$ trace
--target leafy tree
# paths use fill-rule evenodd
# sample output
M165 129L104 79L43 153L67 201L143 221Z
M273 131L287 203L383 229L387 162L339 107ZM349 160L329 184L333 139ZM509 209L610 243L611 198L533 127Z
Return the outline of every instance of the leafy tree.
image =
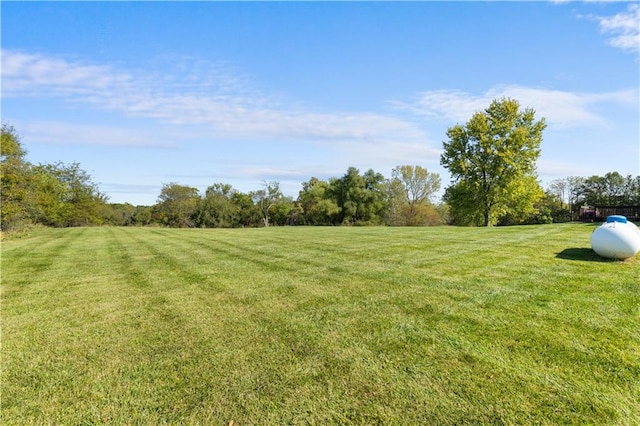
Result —
M386 208L388 204L385 187L386 179L382 174L376 172L372 169L370 169L364 174L365 186L367 196L366 198L368 202L369 217L374 218L375 222L379 222L380 216Z
M535 111L529 108L521 112L519 102L512 99L504 98L500 100L494 100L485 111L475 113L466 125L457 125L448 129L447 134L449 141L443 144L444 150L440 161L452 174L454 181L445 192L445 197L450 206L452 215L457 223L490 225L497 223L500 216L519 210L526 210L540 198L542 193L536 179L536 162L539 156L542 133L546 126L544 119L535 122ZM513 190L518 190L518 198L512 195Z
M385 214L385 224L392 226L407 226L407 216L406 211L408 206L405 187L399 179L390 179L386 184L388 205Z
M169 183L163 185L156 205L155 212L160 222L166 226L175 227L190 227L194 226L193 217L200 198L197 188L176 184L178 183Z
M57 204L50 199L51 214L49 218L54 226L83 226L101 224L106 214L105 205L108 198L100 190L89 174L81 168L79 163L65 164L61 162L50 164L39 165L37 169L40 174L47 174L59 183L55 186L51 183L51 179L42 179L56 198Z
M553 182L549 189L545 192L544 197L539 201L538 205L548 211L551 216L553 222L559 223L560 222L567 222L573 220L569 202L568 201L568 193L565 189L564 195L558 192L557 187L553 187ZM567 182L563 179L558 181Z
M278 200L272 207L269 213L270 223L275 225L282 226L292 224L296 222L295 216L297 215L298 211L292 197L282 196Z
M134 215L133 220L134 225L142 226L151 224L153 219L153 206L147 206L141 205L143 206L136 206Z
M566 178L567 183L568 187L569 201L568 201L572 219L577 219L577 217L580 207L584 203L582 196L583 187L585 179L584 177L576 176L571 176Z
M418 165L415 166L407 165L395 167L392 172L392 177L399 180L402 184L405 192L407 201L412 207L425 202L432 202L431 198L440 188L441 183L440 176L436 173L429 172L424 168Z
M56 227L69 226L68 222L71 216L71 206L66 204L63 196L67 191L64 182L51 170L54 166L46 166L40 165L32 168L31 185L31 190L29 198L29 204L30 214L35 223Z
M288 201L289 205L289 209L286 220L285 225L304 225L305 223L304 211L300 203L296 202L290 197L286 197Z
M609 204L616 205L628 204L629 197L626 193L627 186L625 184L625 178L620 173L616 172L609 172L604 175L606 190L606 199Z
M537 182L537 179L533 176L527 176L511 185L509 191L510 198L508 202L510 208L498 217L497 224L503 226L510 225L545 223L550 223L550 210L541 202L544 197L544 192ZM533 199L537 200L533 204L529 201Z
M539 222L543 217L547 217L549 213L545 207L544 212L541 212L537 209L542 206L539 202L544 196L544 191L539 184L536 175L526 175L512 182L507 188L508 190L505 199L509 209L503 214L509 215L513 218L509 224L521 224L548 223L546 218L543 222Z
M582 202L590 206L606 204L610 204L608 200L607 191L607 183L604 177L594 175L586 178L580 190Z
M584 180L580 191L583 197L583 202L591 206L598 205L622 205L628 202L630 197L625 194L625 178L617 172L610 172L602 176L592 176Z
M59 162L51 164L42 164L35 166L25 161L26 151L22 146L20 138L12 126L3 123L1 145L1 202L2 230L26 226L33 223L38 223L50 226L81 226L101 224L108 215L106 204L107 197L103 195L88 173L82 169L78 163L66 164Z
M538 210L547 213L551 220L550 223L554 223L567 222L572 220L571 213L566 202L566 198L562 199L558 193L552 190L546 191L544 196L538 203Z
M640 205L640 175L635 177L635 178L631 176L627 176L625 186L626 184L626 192L629 196L628 203L630 205Z
M410 218L406 224L408 226L430 226L441 225L445 223L444 217L435 205L428 203L430 204L420 204L411 211L409 211L409 206L404 206L404 216Z
M269 182L263 181L263 188L252 193L252 197L255 204L259 209L262 215L263 222L265 227L269 226L269 210L280 201L283 196L279 186L279 182L275 181Z
M449 207L449 211L450 223L461 226L478 226L484 223L483 211L478 204L478 193L480 189L478 184L461 178L457 183L446 188L445 193L443 198L445 202Z
M233 227L237 223L238 205L233 202L232 197L236 192L230 184L216 183L206 189L205 196L200 201L196 209L195 218L195 224L199 227L217 227L228 228Z
M21 139L14 127L6 123L2 123L0 138L0 158L4 161L12 158L22 161L26 155L27 152L23 146L22 147Z
M232 193L231 199L234 205L236 205L238 209L238 213L236 217L237 222L234 225L234 227L255 227L264 222L262 216L260 209L254 204L252 195L239 192Z
M308 182L303 182L302 189L299 193L298 198L298 203L303 211L304 223L310 225L330 225L334 223L340 210L332 193L330 183L320 180L313 176Z
M108 211L105 217L106 223L113 226L130 226L135 224L136 207L128 203L114 203L108 205Z
M31 170L31 165L25 161L26 151L22 146L20 137L13 126L3 123L1 129L0 152L0 206L1 228L3 232L29 225L31 221L27 207Z
M422 225L434 223L433 216L438 214L433 207L431 199L436 192L440 189L440 176L436 173L428 172L425 168L418 166L405 165L394 168L392 172L392 180L390 184L391 192L394 197L394 201L391 205L397 217L399 203L399 215L402 219L403 224L408 225Z
M554 179L550 184L548 189L548 193L556 195L561 207L562 208L564 203L567 206L569 206L569 184L567 179Z
M340 208L340 214L341 224L357 225L380 224L382 220L382 216L387 206L387 192L384 185L385 181L384 176L370 169L364 175L360 175L358 169L354 167L350 167L345 175L339 179L335 179L331 181L331 192L335 197L336 203Z

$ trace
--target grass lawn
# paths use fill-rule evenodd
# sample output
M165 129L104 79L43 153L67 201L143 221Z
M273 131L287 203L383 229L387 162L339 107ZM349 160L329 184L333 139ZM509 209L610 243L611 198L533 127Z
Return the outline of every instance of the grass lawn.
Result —
M139 228L95 228L41 229L24 238L2 242L1 414L3 424L170 424L217 425L284 424L603 424L640 425L640 256L623 262L602 260L590 250L589 237L595 225L567 224L496 228L346 228L286 228L214 230Z

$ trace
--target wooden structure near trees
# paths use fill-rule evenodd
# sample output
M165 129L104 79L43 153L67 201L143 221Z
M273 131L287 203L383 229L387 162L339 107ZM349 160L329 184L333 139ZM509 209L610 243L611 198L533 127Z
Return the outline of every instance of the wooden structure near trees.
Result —
M589 221L604 221L609 215L621 215L627 217L627 219L633 222L640 222L640 206L630 206L596 206L587 208L583 207L580 210L580 220Z

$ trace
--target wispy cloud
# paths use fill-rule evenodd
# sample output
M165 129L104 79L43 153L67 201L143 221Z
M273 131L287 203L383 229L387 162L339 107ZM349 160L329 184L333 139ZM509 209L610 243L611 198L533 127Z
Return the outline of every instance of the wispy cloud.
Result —
M198 126L206 130L209 135L242 138L272 138L290 140L379 142L384 141L416 141L425 139L423 132L415 125L395 116L367 112L345 113L319 113L282 104L275 97L269 96L243 83L242 79L226 73L218 67L201 62L188 69L181 64L161 75L143 71L122 71L109 66L88 64L36 54L2 50L3 97L59 97L71 103L89 105L97 109L115 111L130 117L140 117L156 119L162 122L182 126Z
M131 76L125 73L119 73L106 66L87 65L78 63L74 64L60 59L2 49L2 63L3 97L32 96L39 96L46 92L48 96L90 96L117 87L125 86L131 82Z
M163 139L156 133L152 134L146 131L130 128L117 127L89 124L82 124L54 121L27 121L13 123L20 129L20 133L25 139L35 143L57 145L73 145L96 146L155 148L176 148L174 136L165 134Z
M601 31L611 36L608 41L611 46L627 51L631 53L640 54L640 5L636 3L628 5L626 11L617 14L613 16L605 17L599 16L594 18L599 22Z
M607 124L607 120L597 113L597 106L601 104L613 103L620 104L637 105L639 95L637 88L614 92L598 93L575 93L564 91L512 85L493 88L482 94L476 95L461 91L449 90L430 91L418 93L412 102L395 102L398 108L410 111L419 116L438 118L464 123L476 112L486 109L492 100L504 97L510 97L518 100L522 107L529 107L535 109L537 117L544 117L549 124L559 128L566 128L578 126L601 126Z

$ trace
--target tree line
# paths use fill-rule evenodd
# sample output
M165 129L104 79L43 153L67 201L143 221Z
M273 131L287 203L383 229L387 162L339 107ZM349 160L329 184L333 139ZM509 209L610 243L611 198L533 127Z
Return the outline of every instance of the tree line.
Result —
M459 211L454 216L448 202L435 202L433 198L440 188L440 176L421 167L404 165L394 168L391 180L371 170L362 174L355 168L349 168L344 176L323 181L314 177L303 183L297 198L282 195L277 181L265 182L260 190L244 193L236 190L229 184L217 183L211 186L201 195L196 188L176 183L164 184L154 206L134 206L130 204L109 204L103 223L116 226L155 225L174 227L222 228L297 225L317 226L362 225L409 226L458 225L482 225L485 216L476 215L477 223L472 222ZM546 190L538 190L540 195L528 210L523 209L521 203L497 217L495 224L502 226L522 224L544 224L578 220L580 206L629 205L640 205L640 176L622 176L617 172L610 172L604 176L570 177L554 180Z
M264 182L259 190L243 193L224 183L214 183L201 194L197 188L174 182L163 184L155 206L141 206L111 203L78 163L32 164L26 161L26 152L15 129L7 124L2 124L1 161L1 231L17 230L36 224L58 227L99 225L221 228L296 225L326 226L357 225L418 226L448 224L464 226L483 226L548 223L575 220L582 205L640 205L640 176L623 176L616 172L608 172L605 176L571 177L554 180L546 190L540 186L536 172L543 132L546 127L544 118L536 120L533 108L521 109L518 100L504 98L493 101L484 111L476 112L467 123L449 128L439 162L451 173L452 181L445 189L441 202L433 200L441 187L441 177L418 165L395 166L389 179L371 169L363 173L351 166L343 176L324 180L314 177L303 183L297 198L282 195L278 181Z
M577 219L582 206L596 207L611 206L640 206L640 176L635 176L630 175L624 176L615 171L607 173L603 176L595 176L587 177L573 176L555 180L550 183L547 193L549 198L553 201L554 211L557 221L573 220Z
M322 180L314 177L303 183L297 198L283 195L278 181L263 182L260 189L245 194L224 183L216 183L208 187L202 195L197 188L173 182L163 185L156 204L148 207L133 206L129 204L112 204L108 223L114 225L158 225L172 227L222 228L296 225L323 226L353 225L357 226L372 225L413 226L445 224L446 214L442 205L435 204L432 198L440 188L440 177L420 166L403 165L393 169L392 178L388 179L371 169L363 173L351 166L343 176Z
M372 170L362 173L352 166L342 177L323 180L314 177L303 183L297 198L284 196L277 181L264 182L260 189L245 194L224 183L216 183L208 187L203 195L196 188L174 182L163 184L155 206L108 203L108 198L78 163L32 164L26 160L27 152L16 130L8 124L3 124L0 148L1 196L0 211L2 232L20 230L36 224L55 227L114 225L118 226L153 225L172 227L252 227L278 225L433 225L446 223L446 215L442 205L435 204L433 198L440 188L440 177L420 166L399 166L394 168L390 180Z

